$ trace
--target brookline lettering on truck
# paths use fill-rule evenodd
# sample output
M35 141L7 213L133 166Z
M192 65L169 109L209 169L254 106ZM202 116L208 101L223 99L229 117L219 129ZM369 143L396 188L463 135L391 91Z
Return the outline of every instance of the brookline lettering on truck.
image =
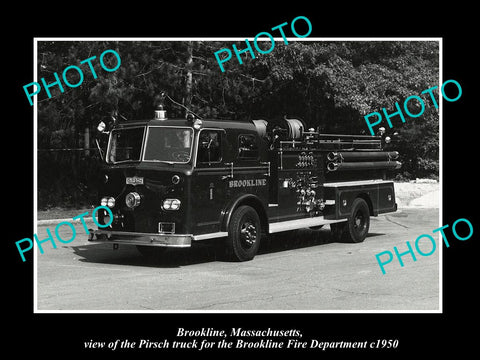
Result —
M266 186L267 184L267 180L265 179L250 179L246 180L233 180L229 181L229 187L245 187L262 186Z

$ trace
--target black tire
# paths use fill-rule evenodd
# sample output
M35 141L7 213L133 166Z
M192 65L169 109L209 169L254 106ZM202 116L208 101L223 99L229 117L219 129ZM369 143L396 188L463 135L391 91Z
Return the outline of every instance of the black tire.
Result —
M368 234L370 222L370 214L368 205L364 199L360 198L356 198L352 205L351 215L346 222L331 224L332 235L336 241L341 241L355 243L363 242Z
M254 258L260 246L261 230L261 225L259 217L256 211L252 207L244 205L237 208L234 212L230 221L228 232L229 234L226 240L226 256L228 260L237 261L248 261Z
M155 260L160 259L167 249L166 247L150 246L146 246L136 245L137 250L146 258L150 260Z

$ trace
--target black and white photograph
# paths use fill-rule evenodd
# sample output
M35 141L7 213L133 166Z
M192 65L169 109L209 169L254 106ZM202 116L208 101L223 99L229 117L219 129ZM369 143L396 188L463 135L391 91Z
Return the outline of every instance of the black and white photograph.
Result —
M38 240L36 290L37 310L237 311L342 311L441 310L439 274L441 264L432 231L440 227L439 137L440 127L438 104L443 89L452 100L462 90L453 83L440 87L440 39L314 39L261 37L251 40L92 40L36 39L38 78L43 91L37 95L37 233ZM240 54L224 62L220 54ZM95 287L90 285L90 277L96 277ZM56 271L63 265L69 272ZM423 233L430 235L415 241Z
M52 327L57 335L55 344L36 339L31 343L43 354L77 353L92 356L145 356L279 354L283 349L294 354L319 356L440 354L446 348L463 352L472 347L473 334L463 326L473 311L474 247L477 243L475 118L472 33L459 17L448 16L454 26L423 27L404 11L381 18L375 10L350 22L325 12L286 10L281 14L193 15L193 9L174 13L154 6L149 10L132 9L131 15L94 15L58 28L40 24L9 40L16 55L4 58L9 74L7 100L3 107L19 111L7 122L12 157L5 154L9 170L4 179L10 215L5 246L13 270L11 306L18 320L8 322L18 333L28 327L37 335ZM12 347L23 341L13 335Z

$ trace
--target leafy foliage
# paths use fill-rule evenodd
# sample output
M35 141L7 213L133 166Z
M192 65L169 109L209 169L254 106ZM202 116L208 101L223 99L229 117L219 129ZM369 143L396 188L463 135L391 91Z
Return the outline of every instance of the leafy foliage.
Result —
M403 108L403 102L409 95L420 95L422 91L438 84L439 51L437 42L421 41L290 41L287 46L281 41L276 41L274 50L268 54L257 54L253 60L248 52L241 55L243 64L239 64L234 54L229 62L223 63L226 71L222 74L213 53L223 48L231 48L232 42L210 41L43 41L38 43L38 75L48 83L55 81L54 72L60 77L65 67L75 65L83 69L84 79L80 86L72 89L65 85L62 94L55 85L51 87L52 98L48 98L43 90L39 95L38 118L38 149L79 149L86 145L84 141L86 128L92 135L99 121L107 118L115 111L129 119L151 117L157 96L163 91L203 118L238 119L273 118L287 116L297 116L305 120L309 127L318 128L323 132L355 134L368 134L363 115L383 109L393 114L395 101ZM95 202L95 176L100 165L95 150L88 152L75 150L70 152L39 152L38 174L39 206L79 206ZM439 134L438 113L427 95L422 95L426 106L422 116L414 119L407 117L403 124L398 116L392 117L393 129L386 128L390 135L398 131L394 146L401 154L403 177L438 176L438 142ZM99 62L100 53L113 48L121 57L121 66L114 73L103 70ZM170 117L183 117L186 113L181 107L168 107ZM79 62L96 55L91 62L97 75L95 80L88 66ZM73 70L67 74L71 83L78 81ZM412 113L419 112L418 105L413 100L410 104ZM239 50L246 47L245 42L235 42ZM105 63L116 61L105 55ZM189 73L192 80L189 86Z

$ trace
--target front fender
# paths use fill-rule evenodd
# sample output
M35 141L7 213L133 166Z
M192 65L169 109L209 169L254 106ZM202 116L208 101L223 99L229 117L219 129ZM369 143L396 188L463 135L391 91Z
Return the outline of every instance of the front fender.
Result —
M243 194L232 200L222 209L220 221L221 225L221 231L228 232L228 229L231 217L233 213L236 208L242 205L248 205L255 209L260 218L262 225L262 230L268 234L268 224L266 212L265 207L259 197L253 194Z

